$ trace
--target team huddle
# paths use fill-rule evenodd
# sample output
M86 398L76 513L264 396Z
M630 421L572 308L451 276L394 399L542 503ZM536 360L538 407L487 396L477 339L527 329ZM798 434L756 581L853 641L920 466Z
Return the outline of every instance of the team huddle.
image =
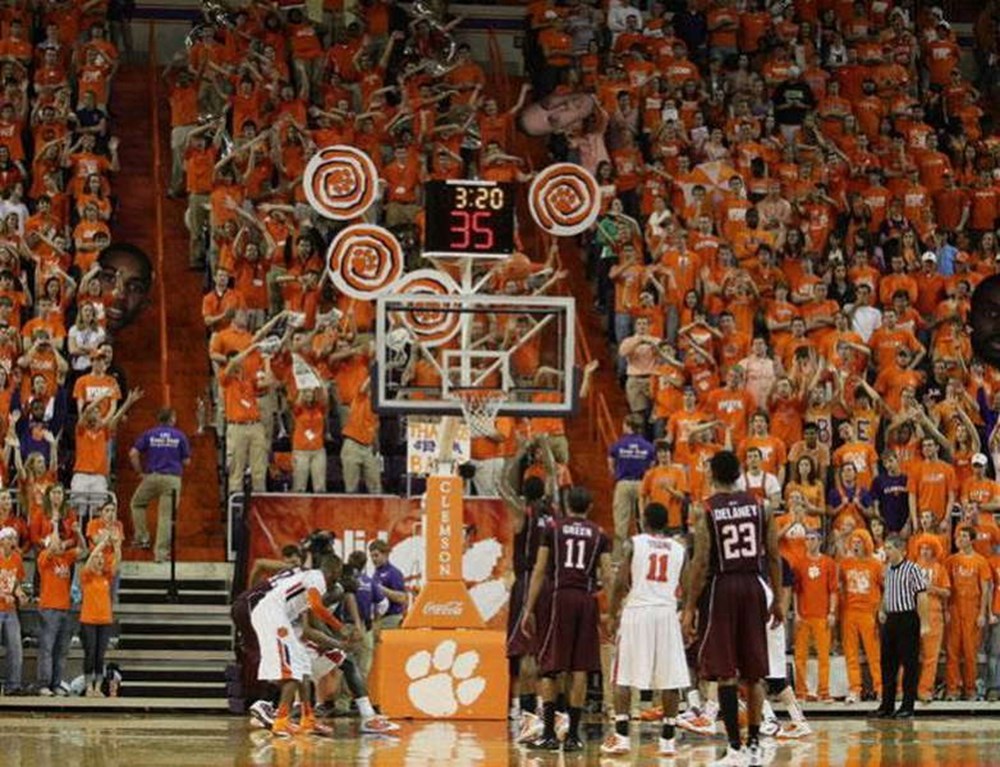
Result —
M765 509L753 495L736 489L742 468L731 451L720 451L710 460L711 495L693 523L693 554L689 563L685 543L669 529L667 508L654 502L643 509L642 531L626 540L616 576L613 572L610 541L598 525L588 519L592 497L582 486L570 489L564 515L557 515L539 477L525 481L520 499L504 494L514 513L515 545L508 646L514 705L520 710L521 724L518 740L532 749L581 751L579 727L588 673L602 671L600 644L601 605L596 595L598 582L604 585L611 631L616 636L611 667L603 669L605 684L615 686L614 728L600 749L611 756L629 754L629 703L632 689L654 691L662 695L662 726L657 751L660 756L676 755L676 727L703 734L715 734L715 715L721 714L730 746L718 764L763 764L761 736L800 738L811 733L786 679L783 592L787 585L777 547L777 531ZM769 693L781 699L793 720L780 727L765 697L764 679ZM688 710L679 717L680 693L691 687L691 670L703 684L704 701L696 689L688 695ZM567 709L562 716L555 710L560 681L565 676ZM747 737L744 741L740 721L740 685L746 696ZM543 708L539 717L531 679L536 675Z

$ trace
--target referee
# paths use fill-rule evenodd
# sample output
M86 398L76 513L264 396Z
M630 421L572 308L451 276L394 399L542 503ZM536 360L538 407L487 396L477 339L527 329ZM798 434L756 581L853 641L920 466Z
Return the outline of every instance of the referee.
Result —
M927 601L927 580L923 571L914 562L904 559L904 543L899 535L890 535L886 540L884 548L888 561L885 569L883 598L878 615L881 625L881 668L883 700L876 712L876 717L903 719L913 717L919 676L919 638L929 629ZM894 711L899 665L903 666L903 698L900 708Z

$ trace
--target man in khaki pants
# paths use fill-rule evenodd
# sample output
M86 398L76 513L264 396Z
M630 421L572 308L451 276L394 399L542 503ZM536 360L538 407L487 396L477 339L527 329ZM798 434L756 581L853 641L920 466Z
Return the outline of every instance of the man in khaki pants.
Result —
M646 470L653 465L655 458L655 448L642 434L644 422L643 415L631 414L625 418L623 424L624 434L608 450L608 469L615 481L613 500L614 540L613 557L617 562L621 556L622 544L631 534L632 520L637 520L641 483Z
M226 426L225 434L229 464L229 481L228 492L241 492L244 473L249 465L253 492L266 491L266 475L269 446L269 436L262 421L258 398L258 389L261 384L269 385L269 373L261 368L258 355L252 355L259 345L256 341L240 352L229 354L229 360L219 373L219 383L222 391Z
M346 493L357 493L363 479L368 494L381 494L382 490L380 458L377 447L377 440L379 424L377 416L372 409L367 379L352 402L347 421L342 431L343 441L341 452L342 473Z
M158 511L155 556L155 561L165 561L169 554L171 539L171 520L181 492L181 474L190 461L190 446L186 435L176 427L176 414L172 408L161 408L157 415L158 425L146 431L136 440L129 453L131 465L142 479L131 500L131 507L134 529L134 545L140 548L149 548L151 544L147 524L146 511L151 502L156 498Z

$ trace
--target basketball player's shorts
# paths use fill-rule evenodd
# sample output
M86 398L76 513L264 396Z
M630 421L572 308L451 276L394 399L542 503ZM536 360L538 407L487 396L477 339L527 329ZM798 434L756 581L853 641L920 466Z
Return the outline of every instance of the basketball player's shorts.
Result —
M615 663L613 673L614 685L645 690L668 690L681 689L690 686L690 682L680 621L676 605L655 605L630 607L626 605L622 612L616 643Z
M695 636L694 640L689 645L685 645L685 650L686 662L689 669L697 669L699 664L698 658L699 650L701 643L708 625L710 588L710 583L708 588L703 589L698 606Z
M772 629L768 619L766 636L768 653L769 665L768 679L779 680L785 680L787 675L786 648L787 648L786 629L784 621ZM766 599L765 605L769 611L774 597L772 590L768 585L764 584Z
M506 657L513 658L535 655L537 650L537 637L541 630L537 618L539 611L536 607L536 636L528 637L522 632L520 627L524 612L524 606L527 599L528 586L530 578L530 573L518 573L511 588L507 623Z
M258 681L280 681L291 680L300 681L310 672L311 664L307 649L297 637L295 631L282 606L265 599L251 612L251 621L260 650L260 660L258 666Z
M345 652L339 649L325 650L309 642L305 642L304 645L310 661L310 675L313 680L319 680L331 673L342 665L347 656Z
M596 672L601 670L599 635L599 608L594 595L582 589L561 589L552 593L546 629L539 648L538 661L540 673L545 676L566 672Z
M758 575L747 573L716 574L710 588L708 625L699 649L699 675L706 679L728 679L759 680L769 675L769 658L766 623L768 619L765 585Z

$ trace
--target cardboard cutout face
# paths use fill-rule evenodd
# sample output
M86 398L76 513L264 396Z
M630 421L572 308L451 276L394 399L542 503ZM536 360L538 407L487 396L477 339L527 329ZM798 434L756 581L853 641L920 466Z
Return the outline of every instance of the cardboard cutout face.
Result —
M993 367L1000 368L1000 275L993 275L980 283L974 292L971 300L970 321L972 328L972 346L975 354Z

